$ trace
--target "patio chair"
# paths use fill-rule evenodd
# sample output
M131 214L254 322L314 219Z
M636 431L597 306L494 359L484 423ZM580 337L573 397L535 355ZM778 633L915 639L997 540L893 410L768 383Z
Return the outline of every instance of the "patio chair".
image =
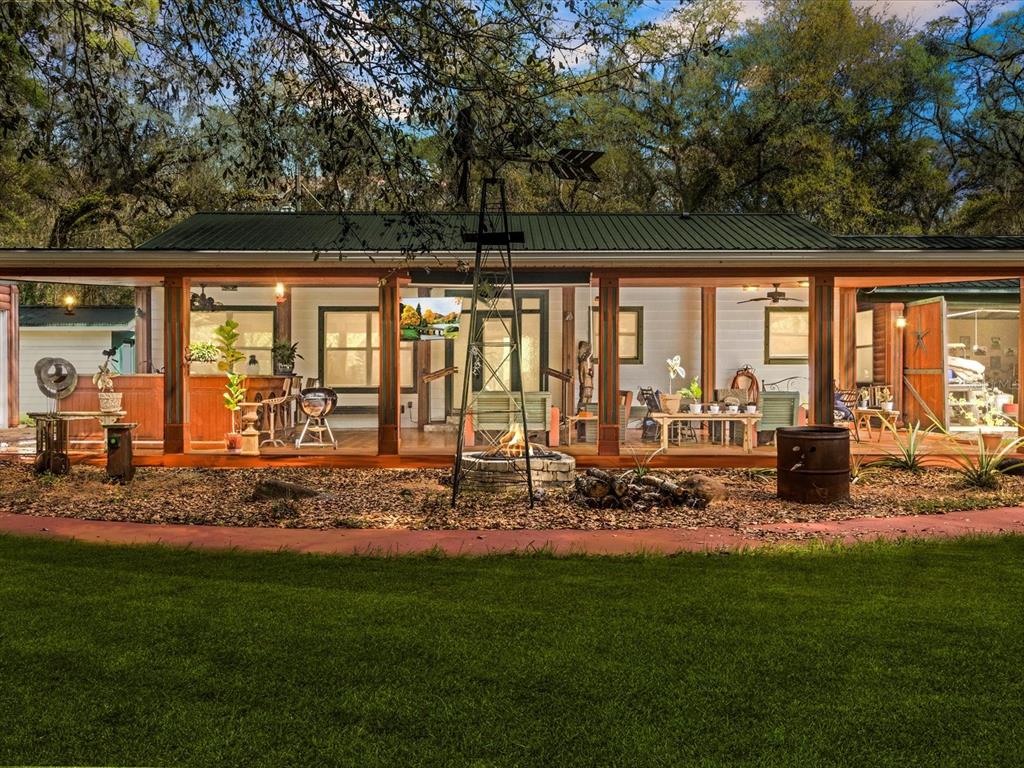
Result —
M774 442L775 436L775 430L781 427L790 427L798 425L798 418L800 402L800 393L796 391L761 391L759 397L759 407L762 417L758 425L758 436L759 442Z
M291 403L291 396L292 378L285 378L283 390L279 396L273 396L262 400L260 404L266 418L262 426L269 436L260 443L260 447L267 445L274 445L285 446L285 441L277 436L278 420L283 428L287 428L287 418L285 406Z

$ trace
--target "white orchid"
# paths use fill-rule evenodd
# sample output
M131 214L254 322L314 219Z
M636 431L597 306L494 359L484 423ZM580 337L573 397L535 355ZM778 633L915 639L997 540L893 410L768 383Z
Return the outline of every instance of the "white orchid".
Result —
M671 392L674 388L673 382L676 377L685 378L686 376L686 371L681 365L681 355L676 355L673 357L666 360L670 379L670 383L668 391Z

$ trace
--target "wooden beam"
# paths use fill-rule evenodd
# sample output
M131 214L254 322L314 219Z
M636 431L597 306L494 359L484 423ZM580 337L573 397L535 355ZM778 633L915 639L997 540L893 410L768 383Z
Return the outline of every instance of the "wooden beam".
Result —
M7 335L8 367L3 375L7 375L7 388L8 426L13 427L18 426L20 419L20 330L19 307L19 286L11 284L8 288L8 295L10 302L10 306L6 331Z
M1016 401L1018 405L1017 420L1019 434L1024 438L1024 274L1020 279L1020 300L1018 322L1017 365L1017 371L1018 389Z
M157 366L153 366L152 353L152 292L150 286L137 286L134 290L135 322L135 337L136 373L152 373Z
M165 454L181 454L187 451L189 444L188 364L186 360L189 342L190 318L190 278L170 276L164 279L164 375L163 379L164 411L163 441Z
M873 372L872 383L881 386L887 386L891 389L896 409L904 411L904 331L897 326L897 319L903 315L904 304L900 302L879 303L872 307L873 315Z
M599 382L598 395L599 413L597 450L599 455L619 455L619 281L617 277L602 277L599 282Z
M276 307L274 323L274 337L276 342L291 344L292 340L292 285L285 285L283 300L277 303Z
M431 373L432 361L432 352L433 342L416 343L417 389L417 426L421 431L430 421L430 413L431 403L429 382L424 378ZM417 292L418 297L430 297L431 289L420 287Z
M703 392L703 402L711 402L714 398L717 377L716 366L717 349L716 344L717 308L717 289L713 287L701 287L701 366L700 379ZM686 386L686 382L682 382L681 386Z
M379 336L380 342L378 408L378 456L398 455L400 444L400 413L401 403L399 357L399 283L396 276L392 276L379 283Z
M562 314L561 337L561 353L560 370L570 376L568 382L562 382L560 389L563 397L560 403L562 414L566 416L572 415L575 411L575 403L573 398L576 363L576 343L575 332L576 290L575 286L563 286L561 302Z
M857 372L856 350L857 288L838 288L839 298L838 344L838 364L836 372L836 380L840 388L849 390L856 388Z
M810 405L809 424L832 425L834 420L834 278L830 276L818 276L812 275L810 279L809 298L810 331L809 346L809 395Z

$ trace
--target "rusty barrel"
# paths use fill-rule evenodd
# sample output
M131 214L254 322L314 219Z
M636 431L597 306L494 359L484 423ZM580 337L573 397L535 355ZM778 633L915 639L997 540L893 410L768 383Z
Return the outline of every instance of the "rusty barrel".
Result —
M777 457L777 493L780 499L801 503L825 504L848 499L850 494L850 453L849 430L845 428L820 425L777 428L776 435Z

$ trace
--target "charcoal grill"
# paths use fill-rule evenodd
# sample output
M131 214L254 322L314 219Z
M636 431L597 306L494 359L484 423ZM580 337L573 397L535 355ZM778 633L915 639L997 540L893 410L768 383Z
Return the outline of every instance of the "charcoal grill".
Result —
M326 419L337 405L337 395L334 390L326 387L314 387L300 390L299 401L300 407L307 418L299 437L294 444L297 449L303 446L337 448L337 442Z

